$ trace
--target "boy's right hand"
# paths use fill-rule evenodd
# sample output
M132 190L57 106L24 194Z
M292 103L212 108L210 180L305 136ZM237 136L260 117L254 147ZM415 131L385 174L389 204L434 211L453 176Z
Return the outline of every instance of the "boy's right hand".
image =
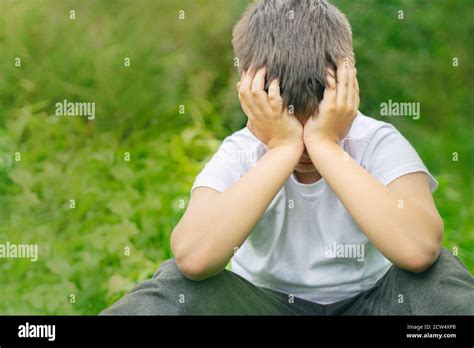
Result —
M288 109L283 107L283 101L280 95L279 83L278 80L274 80L270 83L268 94L264 91L266 69L265 67L255 72L251 70L242 73L241 81L237 83L237 88L240 102L243 110L248 118L247 128L262 142L270 148L287 145L298 147L302 152L304 148L303 137L303 126L294 115L289 114Z

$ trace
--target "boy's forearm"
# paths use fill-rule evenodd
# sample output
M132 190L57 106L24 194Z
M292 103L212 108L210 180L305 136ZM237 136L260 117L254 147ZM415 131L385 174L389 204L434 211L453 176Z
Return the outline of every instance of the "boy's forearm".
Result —
M232 256L236 248L240 247L294 169L303 151L303 146L286 145L268 150L255 166L242 176L239 180L226 190L218 195L218 199L205 209L209 212L201 219L193 236L193 241L189 241L195 259L201 260L206 259L207 269L197 280L208 278L223 270Z
M435 258L439 250L439 241L437 237L438 228L432 215L414 202L408 197L403 197L378 181L349 156L339 145L331 141L322 141L312 144L306 144L308 152L317 169L334 191L360 228L381 252L394 263L403 268L415 271L422 271L413 266L420 259L429 260L424 263L429 264L430 256ZM401 199L403 203L403 209L398 205Z
M251 230L257 223L271 202L293 171L300 158L302 152L302 148L288 145L269 150L259 161L256 166L243 175L241 179L220 195L219 204L223 213L227 211L230 214L225 214L226 218L222 227L230 225L235 226L237 231L246 231L243 236L237 235L236 240L231 242L232 248L240 244L244 241Z

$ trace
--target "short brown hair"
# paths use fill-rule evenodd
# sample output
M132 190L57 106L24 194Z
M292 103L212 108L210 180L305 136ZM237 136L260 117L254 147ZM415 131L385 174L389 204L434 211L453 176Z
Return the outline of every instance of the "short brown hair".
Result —
M250 6L238 23L234 26L232 44L239 63L239 70L258 69L267 66L266 91L272 79L278 79L280 83L280 91L285 107L292 105L294 113L298 115L308 115L314 112L323 96L324 89L326 82L326 69L331 65L334 69L338 60L347 57L354 62L354 55L352 47L352 33L350 25L344 14L326 0L259 0Z

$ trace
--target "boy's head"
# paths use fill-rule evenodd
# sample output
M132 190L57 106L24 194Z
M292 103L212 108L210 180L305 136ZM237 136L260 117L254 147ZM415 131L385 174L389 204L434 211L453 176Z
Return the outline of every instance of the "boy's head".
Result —
M292 105L294 114L300 116L308 116L314 112L323 96L326 80L326 67L335 67L338 60L347 57L354 62L354 56L352 48L352 33L350 25L344 14L325 0L259 0L249 8L234 28L232 42L236 56L239 61L239 70L258 69L266 65L267 71L265 90L268 90L269 83L274 79L278 79L280 83L280 92L285 106Z

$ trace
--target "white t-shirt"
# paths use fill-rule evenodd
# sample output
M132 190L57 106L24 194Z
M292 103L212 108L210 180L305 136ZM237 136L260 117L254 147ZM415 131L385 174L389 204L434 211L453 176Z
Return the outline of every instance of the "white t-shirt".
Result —
M292 173L246 240L231 259L231 270L258 286L271 289L321 304L329 304L352 297L372 287L390 269L391 263L373 245L355 223L334 192L323 178L312 184L301 184ZM426 172L432 193L439 184L431 175L410 143L390 124L370 118L358 113L348 135L339 143L348 154L380 182L386 185L402 175L415 172ZM218 151L195 179L192 189L202 186L209 187L221 192L233 184L263 156L268 149L245 127L225 138Z

